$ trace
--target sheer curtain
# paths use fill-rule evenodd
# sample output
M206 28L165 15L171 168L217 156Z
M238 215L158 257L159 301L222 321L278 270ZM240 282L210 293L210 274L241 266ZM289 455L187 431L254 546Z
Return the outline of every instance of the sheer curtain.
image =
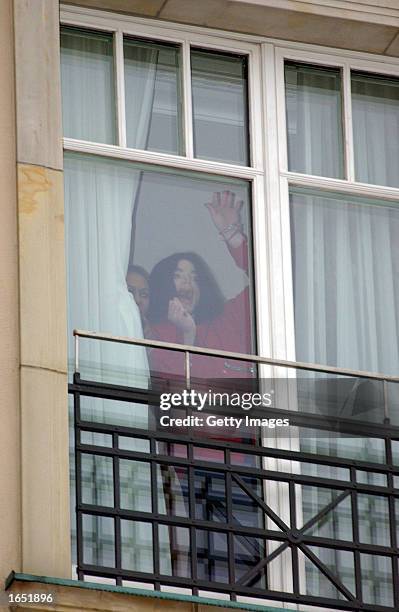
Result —
M393 204L357 199L348 200L337 195L328 197L324 194L293 190L291 194L291 219L296 339L296 356L300 360L391 374L397 373L399 365L398 333L399 329L399 211ZM389 539L389 524L388 509L382 497L363 495L358 504L363 543L381 544L381 532ZM392 605L392 578L388 570L384 572L378 557L369 556L367 575L367 590L368 604ZM338 555L320 548L316 553L352 591L354 570L353 555ZM337 437L329 441L330 454L344 456L349 442L359 459L374 461L371 440ZM350 509L340 504L330 516L328 537L351 540L352 536L347 519ZM315 595L326 592L326 583L319 571L305 560L307 588ZM323 501L323 491L314 492L309 514L310 495L304 495L304 515L310 518ZM383 422L383 404L380 400L376 410L362 412L358 415L349 413L343 416ZM302 450L317 453L320 441L315 437L300 442ZM348 525L346 533L339 533L337 525ZM373 483L373 474L365 474L365 482ZM360 386L357 392L371 394L371 388L363 392ZM322 475L316 468L314 475ZM329 591L334 597L334 589Z
M68 305L69 359L72 364L73 354L72 329L78 328L130 337L143 337L139 310L126 285L126 276L129 260L133 210L142 173L125 162L92 156L67 154L65 158L65 217L68 270ZM114 122L112 69L109 63L108 51L96 35L85 37L73 31L63 49L63 111L66 136L108 142L113 142L110 125L114 130ZM144 388L148 385L149 373L145 348L95 341L81 341L80 370L83 377ZM83 521L84 535L84 562L96 564L113 564L114 535L112 518L86 516ZM113 506L113 481L112 464L103 457L97 457L93 460L82 462L82 485L90 503ZM110 417L127 426L148 427L148 415L143 406L106 400L87 399L84 408L87 420L107 421ZM140 123L138 146L144 147L151 117L155 71L151 70L147 72L145 86L138 82L135 92L136 109ZM124 545L132 551L140 540L140 524L128 523ZM131 469L129 487L134 488L141 477L139 470ZM92 433L94 444L106 445L105 438ZM152 550L147 546L141 555L148 555L147 564L151 564ZM73 456L71 459L73 481Z
M61 31L61 70L63 109L63 126L64 136L83 140L114 144L116 140L116 121L114 87L113 37L109 34L104 34L63 27Z
M343 367L396 374L399 366L398 334L399 330L399 211L394 204L374 202L360 199L351 201L339 196L327 196L298 190L291 193L291 223L292 235L297 358Z
M286 106L288 144L288 159L290 171L336 178L343 178L343 158L341 108L341 78L339 70L320 67L314 67L303 64L287 63L285 67Z
M142 331L139 311L126 285L126 276L130 246L132 210L140 173L131 169L127 164L84 156L67 154L65 160L66 223L67 239L69 322L70 338L74 327L125 336L142 337ZM108 342L86 341L81 342L81 372L97 379L133 385L145 383L148 370L145 349L138 347L133 348ZM70 359L73 359L73 342L70 346Z
M127 104L126 110L127 128L127 135L129 146L145 149L147 148L147 142L150 129L150 120L152 115L159 50L150 47L140 46L129 46L125 43L125 52L134 50L134 60L129 57L125 59L125 93Z
M352 76L352 108L356 177L358 181L395 187L399 187L399 79L388 79L354 72Z
M290 199L296 342L296 358L301 360L357 369L396 374L399 366L398 334L399 330L399 211L395 205L387 202L345 197L307 190L292 189ZM290 170L332 177L342 176L343 168L340 88L331 71L298 65L287 65L286 70L287 120ZM357 180L397 186L398 150L397 128L398 124L397 90L354 75L352 82L354 134ZM358 504L363 543L376 544L381 540L381 531L389 535L389 517L382 498L364 495ZM392 605L392 575L382 567L379 559L370 555L366 565L362 566L366 601L371 604ZM339 437L323 441L314 436L301 441L301 450L316 453L328 441L328 453L344 457L349 443L359 459L374 461L371 440ZM343 555L320 549L314 552L353 591L354 562L352 554ZM328 537L352 540L350 524L347 519L350 508L340 504L328 518ZM304 558L306 573L306 591L314 595L337 594L311 562ZM303 518L310 518L325 502L326 491L314 489L312 496L307 493L303 496ZM357 415L350 413L353 402L348 402L349 412L343 416L383 421L382 408ZM364 482L372 482L373 475L366 474ZM314 475L321 475L315 466Z

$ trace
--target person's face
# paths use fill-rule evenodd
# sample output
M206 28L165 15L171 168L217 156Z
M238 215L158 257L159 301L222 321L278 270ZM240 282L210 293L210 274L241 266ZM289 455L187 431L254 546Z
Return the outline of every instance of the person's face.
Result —
M200 292L198 284L197 275L194 265L188 260L183 259L178 262L173 278L177 296L180 301L187 312L193 313L200 299Z
M130 272L127 276L127 285L129 290L132 294L142 317L146 317L149 305L149 288L147 280L140 274L136 272Z

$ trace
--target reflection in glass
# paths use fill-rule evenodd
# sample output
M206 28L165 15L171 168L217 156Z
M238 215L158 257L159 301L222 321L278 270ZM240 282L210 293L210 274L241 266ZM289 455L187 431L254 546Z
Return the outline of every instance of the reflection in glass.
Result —
M186 467L175 466L157 465L158 501L158 512L170 516L178 516L189 517L189 498L188 471Z
M352 107L356 181L395 187L399 187L399 78L389 78L376 75L352 72Z
M191 54L194 144L195 157L244 165L249 165L248 117L247 100L247 61L245 57L236 55L196 49L192 49Z
M363 494L357 494L358 503L359 533L359 538L360 542L385 546L390 546L390 531L389 510L388 499L382 496Z
M303 452L321 455L344 458L375 463L386 463L385 440L378 438L369 438L338 433L302 427L298 428L300 441L300 447ZM324 465L318 475L324 475L328 467Z
M356 476L357 482L364 484L369 484L375 486L381 486L385 487L388 486L387 481L387 476L381 473L364 471L360 470L356 470Z
M89 445L102 446L112 448L112 435L95 432L89 431L80 431L80 438L81 444Z
M63 27L61 31L61 70L63 109L63 129L65 137L110 144L116 144L116 122L114 88L113 38L111 34L92 32L86 30L82 31L76 28Z
M306 546L328 569L335 578L354 596L356 591L355 586L355 579L354 556L352 552L343 550L335 550L314 546ZM299 560L304 563L306 576L305 581L300 573L301 581L301 592L314 596L338 599L346 601L346 597L338 590L331 580L329 580L311 560L299 550Z
M234 567L236 580L240 580L244 575L266 557L267 552L265 542L263 539L249 536L242 536L233 535L234 545ZM266 584L264 567L251 582L251 586L257 588L265 588Z
M160 574L191 578L191 570L190 563L191 559L190 548L190 536L188 528L168 526L160 524L159 527L159 534L161 554L160 557Z
M344 178L341 103L341 74L339 69L326 68L287 62L285 68L286 106L288 149L288 165L290 171L336 178Z
M362 592L363 600L368 604L388 606L393 606L393 586L392 563L390 558L379 555L361 554L360 555L362 586Z
M112 458L99 455L92 455L81 453L82 502L88 504L102 506L114 506L113 483L113 462Z
M226 583L229 581L228 566L228 554L227 535L219 532L206 530L196 529L197 558L197 571L199 580L213 581Z
M127 450L144 453L150 453L150 444L149 440L147 440L135 437L131 437L119 436L118 439L118 445L119 449L123 450Z
M129 147L177 154L182 153L182 138L180 104L181 95L180 90L180 48L176 45L155 43L125 38L124 43L126 115L127 144Z
M147 428L149 423L148 412L148 406L129 402L82 396L80 399L81 420L96 423L104 423L110 425L138 428ZM134 450L140 450L137 446Z
M245 181L179 172L90 156L67 154L65 161L65 184L69 311L69 335L74 328L91 329L120 336L142 338L144 333L154 339L246 353L255 352L253 302L250 185ZM136 347L84 341L81 347L81 364L94 379L145 387L148 359L153 370L169 381L184 372L184 357L172 351L146 350ZM191 371L193 378L253 378L256 373L251 364L194 356ZM131 265L143 267L148 276L148 310L135 301L133 283L139 279L127 276ZM73 344L69 349L72 362Z
M324 509L337 499L343 491L328 488L297 484L295 486L298 499L302 499L302 515L299 519L298 525L300 528L305 526L309 521L313 521L310 526L306 528L305 532L314 536L348 541L352 541L352 508L350 495L346 497L331 508L327 514L324 514Z
M399 347L397 340L399 331L399 209L394 203L296 189L291 191L291 227L296 339L296 355L299 360L396 375L399 368ZM354 388L351 402L359 419L383 422L383 407L378 399L381 393L381 384L361 379Z
M115 567L115 546L114 523L113 518L100 516L83 515L82 523L83 531L83 559L85 564L107 567Z
M217 472L201 470L195 470L195 514L197 519L208 521L223 522L227 522L225 478L224 474Z
M139 461L120 459L119 463L120 479L120 502L121 508L137 511L146 512L151 512L151 484L150 463Z
M233 480L232 485L232 513L233 521L240 525L251 527L257 527L262 525L262 511L258 504L237 483ZM245 476L240 476L250 490L262 499L262 485L261 480ZM273 525L269 527L271 529L276 528L274 522Z
M139 521L121 520L121 554L122 568L128 570L151 573L154 571L153 566L153 554L152 531L151 523L148 523Z

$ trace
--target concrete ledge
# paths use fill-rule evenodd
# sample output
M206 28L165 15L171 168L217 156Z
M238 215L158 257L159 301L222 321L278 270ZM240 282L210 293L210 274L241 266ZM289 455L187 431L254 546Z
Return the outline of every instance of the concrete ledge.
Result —
M399 56L399 45L394 42L399 33L399 5L387 0L383 4L366 0L351 1L347 0L203 0L164 0L156 10L154 2L118 0L64 0L65 4L156 18L164 20L269 37L351 50Z
M54 594L55 603L49 606L14 604L13 609L22 611L34 608L35 612L62 612L66 610L79 612L83 609L88 611L93 610L104 612L157 612L161 611L202 612L211 612L216 608L222 611L228 612L233 609L257 612L284 612L281 607L247 604L207 598L119 586L54 578L46 576L38 576L11 572L6 582L5 588L7 592L18 593L27 593L42 592Z

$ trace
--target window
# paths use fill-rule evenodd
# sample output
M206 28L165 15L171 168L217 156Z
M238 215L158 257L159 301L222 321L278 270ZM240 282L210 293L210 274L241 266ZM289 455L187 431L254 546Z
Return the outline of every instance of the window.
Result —
M280 166L281 210L290 227L290 240L285 236L285 248L290 250L292 279L285 285L293 297L295 340L292 347L298 359L348 368L395 374L399 365L396 338L398 303L396 282L398 259L398 246L394 228L398 207L398 192L394 189L399 163L397 151L398 141L399 99L397 95L397 66L390 67L376 62L288 50L277 50L278 94L285 107L278 106L279 125L288 146L280 146ZM390 75L377 74L377 70L392 71Z
M260 57L259 49L244 43L238 48L227 49L225 41L194 41L166 38L159 31L151 38L144 29L135 36L130 32L106 32L69 25L63 28L61 40L64 133L66 137L65 177L69 283L69 329L84 328L130 337L143 337L244 353L257 352L254 270L254 219L264 214L259 207L263 178L254 165L259 163L259 137L251 133L259 93L249 78L249 62L254 77ZM92 352L81 356L82 367L90 367L93 375L118 381L134 376L145 385L145 372L181 374L183 362L176 356L152 351L149 363L145 351L137 350L134 365L124 349L113 348L108 355ZM226 360L222 363L199 357L192 359L193 377L253 376L253 368ZM104 103L92 105L95 98L105 99ZM260 234L265 229L258 223Z
M208 33L119 16L84 15L65 8L62 41L62 69L69 305L69 327L221 350L277 357L390 374L398 371L397 328L399 324L398 157L398 64L338 52L320 53L306 47L229 34ZM188 495L194 496L194 520L226 523L228 515L257 535L241 537L195 527L199 580L228 584L231 549L237 550L236 576L253 578L256 588L312 597L352 601L362 575L364 603L394 608L393 572L389 557L394 521L391 505L373 486L387 487L383 435L372 440L360 431L341 440L317 432L310 422L289 445L292 453L314 453L316 461L278 462L280 472L325 479L322 486L248 477L233 486L221 469L193 468L197 484L190 493L189 467L155 475L144 455L155 451L147 439L114 433L118 451L141 452L140 458L118 458L118 477L106 454L107 440L92 442L103 449L95 460L83 451L80 469L85 505L102 506L104 516L94 519L87 507L82 519L84 563L113 568L117 541L120 545L119 565L131 572L156 572L184 580L191 577L189 524L172 527L165 520L172 515L188 519ZM173 378L184 374L184 357L171 352L109 345L81 348L80 365L91 380L146 388L154 376ZM128 415L119 400L101 397L81 398L87 421L149 430L152 415L134 406ZM257 380L255 366L202 355L191 357L192 377ZM270 543L257 532L267 524L268 530L303 529L311 541L305 554L288 549L272 534ZM357 415L354 404L330 394L349 419L384 424L382 384L378 386L367 417ZM155 504L164 520L157 526L160 557L157 561L148 515L153 487L161 489ZM242 452L229 454L232 464L258 468L264 460ZM194 459L223 462L223 449L192 449ZM117 505L125 511L141 514L120 519L117 529L105 511ZM313 413L314 393L323 386L311 379L302 412ZM339 459L373 462L375 472L340 466ZM174 442L169 457L190 460L186 445ZM283 549L256 578L256 566L282 544ZM257 502L265 497L277 517L277 524L258 507ZM345 484L365 486L354 502ZM341 543L354 540L363 548L355 549ZM217 501L217 509L206 507L208 497ZM379 556L372 553L385 534ZM327 508L328 519L316 519ZM231 508L225 500L230 486Z

